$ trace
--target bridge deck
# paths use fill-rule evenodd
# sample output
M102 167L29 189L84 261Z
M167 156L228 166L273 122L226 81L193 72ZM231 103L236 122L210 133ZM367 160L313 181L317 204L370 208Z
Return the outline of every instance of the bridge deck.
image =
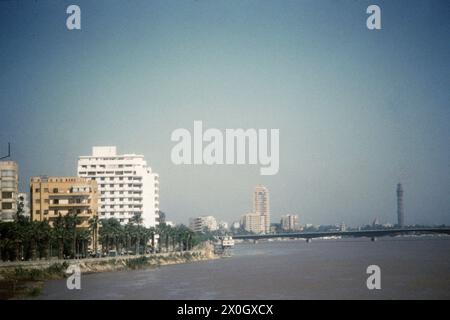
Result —
M317 232L301 232L291 233L269 234L260 234L240 235L236 235L232 237L235 239L246 239L255 240L259 239L282 238L303 238L307 239L325 237L331 237L335 236L346 237L376 237L389 236L413 233L428 234L450 234L450 228L403 228L401 229L393 229L371 230L345 231Z

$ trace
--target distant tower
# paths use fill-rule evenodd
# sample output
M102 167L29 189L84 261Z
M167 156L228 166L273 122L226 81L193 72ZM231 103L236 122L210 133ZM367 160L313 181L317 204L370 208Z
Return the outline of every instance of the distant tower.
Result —
M404 219L403 200L403 192L402 185L399 183L397 186L397 211L398 221L398 225L400 228L404 227Z
M269 192L267 188L263 186L259 185L255 187L253 201L253 212L260 215L260 224L262 233L270 233L270 220L269 197Z

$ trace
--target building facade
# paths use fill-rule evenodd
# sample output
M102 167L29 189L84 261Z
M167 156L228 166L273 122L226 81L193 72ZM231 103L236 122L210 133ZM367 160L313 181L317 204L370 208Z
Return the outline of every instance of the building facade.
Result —
M146 227L156 227L159 223L159 176L151 170L144 159L144 155L130 154L126 154L118 155L115 146L108 146L104 147L93 147L91 156L79 156L77 173L79 177L86 178L97 182L100 194L99 201L99 219L115 218L123 224L128 223L135 215L140 214Z
M285 231L294 231L299 230L299 222L298 215L296 215L289 214L281 217L281 229Z
M49 221L51 227L58 216L75 215L81 220L78 227L83 228L89 227L89 220L98 214L97 210L98 206L98 190L96 182L87 179L75 177L32 177L30 183L31 221Z
M201 232L205 231L205 229L209 231L214 231L218 230L218 225L216 219L212 216L199 216L201 217L191 218L189 222L190 228L190 229L195 232Z
M263 216L262 216L258 213L247 213L242 217L241 224L245 231L256 233L256 234L263 233L265 229L265 220Z
M270 233L270 209L269 192L267 188L260 185L255 188L253 198L253 213L261 215L261 233Z
M0 222L12 222L17 214L18 194L18 167L16 162L12 161L1 161L0 164Z

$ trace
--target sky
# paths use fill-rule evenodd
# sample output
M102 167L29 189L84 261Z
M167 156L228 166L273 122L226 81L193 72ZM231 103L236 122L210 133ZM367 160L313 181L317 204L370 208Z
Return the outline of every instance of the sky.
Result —
M89 155L93 145L116 145L119 153L142 153L153 170L160 175L160 205L169 220L186 224L190 216L213 215L219 220L235 221L252 209L252 193L255 185L262 184L269 188L272 222L278 222L282 214L299 214L300 223L358 225L371 223L376 217L382 223L396 223L396 184L401 181L404 191L405 220L407 224L450 224L450 1L280 0L221 0L49 1L0 1L0 155L7 153L7 141L12 143L12 157L19 165L21 190L27 191L30 177L38 175L63 176L75 175L78 156ZM260 176L259 165L174 165L171 160L171 133L178 128L185 128L192 132L194 120L202 120L204 128L231 129L237 128L280 129L280 170L275 176ZM66 9L72 3L81 7L81 30L66 29ZM382 30L368 30L366 8L372 4L380 5Z

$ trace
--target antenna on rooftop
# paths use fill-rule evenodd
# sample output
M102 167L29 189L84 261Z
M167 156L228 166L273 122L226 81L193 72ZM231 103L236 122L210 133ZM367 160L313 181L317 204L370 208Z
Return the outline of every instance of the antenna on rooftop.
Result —
M0 160L10 157L11 155L10 143L8 141L8 154L6 156L0 157Z

